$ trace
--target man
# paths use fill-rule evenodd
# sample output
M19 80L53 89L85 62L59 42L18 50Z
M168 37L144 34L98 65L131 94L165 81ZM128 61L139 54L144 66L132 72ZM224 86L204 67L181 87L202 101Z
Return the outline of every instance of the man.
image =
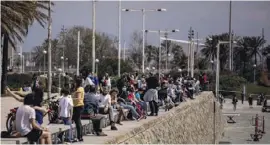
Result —
M23 136L27 137L27 139L31 142L29 143L38 142L38 140L40 140L40 144L52 144L50 132L45 128L40 127L36 122L35 117L36 119L36 114L34 109L32 107L34 103L34 96L33 94L29 94L25 96L23 105L19 107L16 113L15 127L18 132Z
M83 88L84 88L88 85L92 85L90 86L95 85L91 78L92 77L92 73L90 72L88 76L84 76L85 80L84 78Z
M108 87L104 87L103 90L102 94L100 95L99 108L98 110L100 114L109 114L109 117L111 126L111 130L117 130L117 127L116 129L113 113L113 109L111 105L111 97L109 93L109 89Z
M104 116L98 116L97 113L98 113L99 99L96 94L95 92L96 90L95 86L91 86L89 85L85 87L85 91L84 104L85 105L84 112L82 113L87 113L89 115L93 115L93 117L89 119L91 119L92 120L94 132L95 132L97 136L107 136L103 131L102 133L101 121L103 117Z

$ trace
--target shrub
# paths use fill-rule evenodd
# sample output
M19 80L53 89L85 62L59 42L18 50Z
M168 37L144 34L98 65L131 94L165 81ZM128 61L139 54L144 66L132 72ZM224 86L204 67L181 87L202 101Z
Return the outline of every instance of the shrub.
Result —
M7 77L7 86L12 89L16 89L24 86L25 84L30 85L32 81L32 75L30 74L18 74L14 73L16 74L8 74Z
M242 77L232 74L229 74L225 75L221 75L220 78L220 85L219 89L221 90L232 91L239 91L238 88L240 88L245 84L247 83L246 79L245 79ZM221 94L225 96L229 95L233 95L234 93L229 92L225 92L221 91Z

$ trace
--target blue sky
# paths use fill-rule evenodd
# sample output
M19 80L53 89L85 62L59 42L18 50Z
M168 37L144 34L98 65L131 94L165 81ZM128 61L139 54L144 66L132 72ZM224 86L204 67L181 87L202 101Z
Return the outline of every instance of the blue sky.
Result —
M204 38L209 35L216 34L229 31L229 1L211 1L207 2L197 1L199 2L191 1L147 1L122 1L122 8L128 8L139 9L143 8L147 9L166 8L168 12L150 12L146 14L146 29L156 30L175 29L179 29L180 32L170 35L170 38L187 40L188 30L191 25L195 31L198 31L200 38ZM270 45L270 2L268 1L256 2L258 1L250 2L237 1L232 3L232 30L239 36L257 36L261 35L261 29L265 28L265 38ZM57 1L53 9L52 20L53 18L52 31L53 39L61 30L62 25L69 28L75 25L80 25L92 28L92 1ZM108 33L110 35L118 36L118 1L99 1L96 5L96 31ZM127 47L130 43L131 34L135 31L140 31L142 28L142 16L141 12L122 12L122 41L127 40ZM23 45L23 51L30 51L35 46L40 45L47 36L47 30L35 23L30 29L29 33ZM148 34L147 41L151 44L158 45L158 36L155 34Z

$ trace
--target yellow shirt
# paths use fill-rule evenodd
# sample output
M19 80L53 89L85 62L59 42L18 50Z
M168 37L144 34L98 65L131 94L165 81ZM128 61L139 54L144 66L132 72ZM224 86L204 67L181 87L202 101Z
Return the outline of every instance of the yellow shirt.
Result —
M83 87L79 87L75 93L73 95L73 101L74 107L83 106L84 106L84 88ZM79 98L76 97L77 92L78 93L80 93L81 97Z

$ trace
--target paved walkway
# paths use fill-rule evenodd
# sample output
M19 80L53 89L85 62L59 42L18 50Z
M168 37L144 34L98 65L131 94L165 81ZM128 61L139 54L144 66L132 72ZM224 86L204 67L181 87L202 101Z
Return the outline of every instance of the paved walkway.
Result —
M253 108L249 108L248 102L246 100L243 105L240 100L238 102L236 111L234 112L233 109L232 101L227 99L225 105L224 103L223 111L224 113L238 113L241 115L234 117L234 118L236 122L235 124L227 124L227 126L225 130L225 134L221 142L227 143L229 142L232 144L270 144L270 113L265 113L261 112L261 106L256 106L256 102L254 100L253 104ZM254 126L251 125L251 120L253 116L254 118L257 113L260 116L264 116L265 118L265 129L266 133L259 142L253 142L250 136L250 134L254 134L254 130L255 130Z

